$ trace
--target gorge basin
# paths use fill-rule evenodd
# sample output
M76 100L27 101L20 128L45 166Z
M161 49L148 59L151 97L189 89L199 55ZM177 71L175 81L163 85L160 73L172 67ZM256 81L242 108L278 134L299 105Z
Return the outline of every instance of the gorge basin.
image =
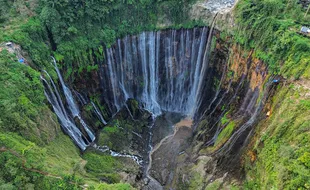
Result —
M99 68L94 79L98 85L97 90L100 98L95 104L90 97L83 95L83 90L73 90L64 83L56 63L52 64L57 72L61 87L60 92L48 74L42 78L45 85L45 93L60 121L64 130L82 150L92 147L102 152L107 153L114 157L130 158L140 166L142 173L143 184L135 182L139 188L150 189L160 189L176 185L182 176L183 184L186 175L178 165L180 160L190 159L193 146L189 141L195 138L197 145L196 150L200 150L205 146L222 146L217 150L227 157L232 152L233 156L237 154L235 150L242 146L243 140L249 134L251 126L255 123L258 115L268 94L266 90L258 105L259 87L248 84L247 73L236 77L236 82L231 79L233 72L227 72L229 56L226 49L221 47L214 36L213 28L203 27L191 29L167 30L155 32L144 32L136 36L127 36L122 39L118 39L116 43L104 51L104 61L97 60ZM228 133L224 129L229 123L221 121L227 114L230 105L234 105L238 109L236 113L242 116L238 122L242 126L229 139L223 138L229 142L233 142L228 145L218 140ZM104 125L103 130L97 130L96 140L92 134L94 129L89 127L92 120L83 119L87 111L81 111L87 104L93 108L93 115ZM260 76L256 80L264 78L267 74L262 70ZM192 132L199 129L199 133L194 136ZM202 122L198 125L192 125L196 122ZM260 80L254 82L261 84ZM210 124L209 128L203 126ZM256 68L261 66L256 64Z
M117 40L115 44L105 50L106 61L99 63L100 86L104 92L103 97L111 115L116 115L125 106L132 119L135 120L133 115L126 103L128 99L134 99L138 101L142 108L149 111L156 117L154 125L150 129L150 136L142 135L146 133L137 134L134 130L132 133L145 139L149 139L149 143L148 147L142 148L138 151L142 156L142 160L126 152L120 153L113 151L106 145L94 146L103 152L110 151L112 156L132 157L138 163L144 163L144 173L149 179L155 179L151 177L157 171L150 168L160 168L155 158L155 163L148 163L147 160L151 160L163 151L168 151L169 148L181 152L181 144L192 134L188 128L181 128L180 123L190 126L188 119L184 120L179 123L181 116L187 116L191 117L195 115L197 107L205 103L200 95L205 95L211 92L207 87L208 93L202 93L206 84L202 82L205 78L208 70L209 54L212 36L212 30L207 27L200 28L158 31L159 32L144 32L137 36L128 36L122 39ZM59 93L52 79L47 80L43 79L46 86L46 95L53 106L55 112L62 123L64 130L69 134L82 150L91 145L94 140L93 138L89 138L85 131L92 134L88 127L82 118L79 113L78 104L69 88L64 83L54 59L54 66L60 80L62 86L62 90L69 109L65 109L60 97ZM104 118L95 104L91 102L95 113L101 123L106 124L107 118ZM74 90L77 100L83 100L78 103L84 105L86 97L75 91ZM156 147L156 151L153 150L154 156L150 155L143 156L146 149L152 150L152 147ZM73 118L77 116L82 122L82 128L74 124ZM175 159L177 152L173 152L170 159ZM178 133L184 133L184 139L179 137ZM123 125L117 127L126 130ZM159 183L165 183L161 179ZM66 125L71 122L71 126Z
M310 30L310 0L121 0L32 0L22 1L0 0L0 190L30 189L39 190L59 189L80 190L229 190L310 189Z

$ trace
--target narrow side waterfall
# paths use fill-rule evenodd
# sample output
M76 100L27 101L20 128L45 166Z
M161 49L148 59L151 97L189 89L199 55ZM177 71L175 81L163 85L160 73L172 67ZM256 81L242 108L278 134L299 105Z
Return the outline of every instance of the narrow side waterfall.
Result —
M107 123L103 117L100 111L95 104L96 103L91 102L92 105L99 120L105 125L107 124Z
M208 66L204 66L207 61L208 56L205 56L209 50L210 43L212 39L212 34L208 35L209 30L206 26L202 28L171 30L152 32L144 32L137 36L127 36L123 39L119 39L112 47L105 50L106 62L101 64L101 80L102 88L105 89L113 111L116 112L123 106L128 98L133 98L144 104L146 109L152 112L153 114L158 115L163 111L175 112L189 115L193 114L198 97L199 85L203 85L200 78L204 73Z
M80 111L77 104L76 104L71 91L65 84L63 80L62 76L57 66L55 59L53 58L54 67L58 75L59 81L60 81L64 96L66 101L65 101L70 112L69 113L63 103L61 96L53 80L48 73L44 71L48 78L47 81L42 75L41 78L45 86L45 94L52 107L58 118L63 129L73 140L77 145L77 146L83 150L85 150L88 145L95 140L95 136L81 116ZM75 123L74 118L77 118L83 129L80 129Z

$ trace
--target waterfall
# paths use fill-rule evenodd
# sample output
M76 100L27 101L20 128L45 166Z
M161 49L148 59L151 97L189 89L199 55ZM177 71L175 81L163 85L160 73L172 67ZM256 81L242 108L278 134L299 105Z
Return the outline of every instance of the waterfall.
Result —
M180 113L186 115L193 115L198 104L203 84L201 77L205 77L208 67L207 61L212 37L211 31L206 27L201 28L170 30L151 32L144 32L136 36L127 36L122 39L118 39L116 43L109 48L105 49L105 62L100 63L100 73L101 86L105 93L105 99L111 112L115 113L121 109L129 98L137 99L144 107L155 115L159 115L164 111ZM46 95L49 101L52 105L64 129L72 138L81 149L85 149L87 145L95 140L95 136L81 116L79 108L75 101L71 91L66 85L58 68L55 60L53 57L53 65L58 76L64 100L62 100L57 88L52 79L48 82L43 78L46 88ZM95 113L100 121L104 124L107 123L99 110L94 103L91 102ZM87 102L82 95L75 91L73 91L81 104L85 105ZM78 119L82 129L80 129L74 124L74 119Z
M41 75L41 79L43 82L45 87L44 92L49 102L52 106L54 111L58 118L63 129L73 140L77 145L77 146L83 150L85 150L88 145L95 140L95 136L81 116L80 111L73 97L72 93L69 88L65 84L61 74L57 66L55 59L53 57L53 64L58 76L63 92L66 101L67 107L70 111L69 113L64 105L59 92L53 80L48 73L44 71L50 82L49 82ZM77 126L74 121L74 118L77 118L82 126L86 134L83 133Z
M200 98L200 96L203 92L203 86L202 84L205 79L205 74L209 64L209 60L211 44L213 35L212 35L218 13L216 13L213 19L208 37L207 43L204 54L203 58L203 62L202 67L200 71L200 74L198 80L199 82L197 86L197 90L195 96L196 94L195 103L195 107L193 108L199 109L200 105L201 105L202 101ZM193 112L195 111L194 109Z
M105 50L106 57L106 61L101 64L101 78L103 78L102 87L107 93L108 100L114 104L113 112L117 112L125 103L128 98L133 98L144 104L144 108L150 111L155 115L159 115L163 111L175 112L188 115L193 114L198 97L199 85L203 85L199 78L204 75L208 67L206 59L206 51L209 51L209 47L212 39L206 26L201 28L159 31L157 32L144 32L136 36L127 36L123 39L119 39L115 44Z
M53 89L50 85L48 81L46 81L41 75L41 80L42 80L46 87L44 91L45 95L52 106L54 111L57 116L60 123L63 129L83 151L86 147L87 146L83 139L83 135L76 125L74 123L72 119L68 117L68 114L64 108L64 106L59 96L58 95L59 93L57 88L53 85ZM52 79L50 77L50 80L52 84L54 83ZM55 94L57 94L57 98L56 96Z
M81 104L82 105L86 105L87 104L87 100L83 97L84 96L75 90L73 90L73 91L75 95L78 99Z
M107 123L103 117L100 111L97 107L92 101L91 103L99 120L105 125L107 124Z
M255 126L255 123L258 122L260 114L264 107L270 95L270 91L274 88L271 81L275 80L273 79L275 78L271 77L264 87L263 94L262 92L262 96L259 100L259 90L257 87L253 92L249 89L246 96L243 101L243 103L240 109L237 113L241 111L250 115L250 118L236 130L233 133L225 143L217 150L212 154L225 155L226 155L232 151L236 143L242 135L246 135L245 141L243 141L243 145L247 143L250 138L250 135L252 135L254 130L253 126ZM214 136L213 139L216 140L217 136Z

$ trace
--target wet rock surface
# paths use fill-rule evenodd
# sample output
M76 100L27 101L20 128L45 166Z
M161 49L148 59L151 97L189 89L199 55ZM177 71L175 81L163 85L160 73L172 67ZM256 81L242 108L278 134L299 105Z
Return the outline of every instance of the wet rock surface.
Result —
M222 30L226 30L231 31L231 29L234 25L233 15L232 10L235 5L237 2L237 0L210 0L206 1L199 1L192 6L189 14L192 19L200 20L209 25L211 25L216 16L215 24L215 28L222 31Z
M101 147L107 145L113 150L118 152L127 153L138 156L142 158L147 158L148 153L148 149L149 135L150 130L149 126L151 126L153 122L151 117L151 113L143 109L138 106L136 101L130 99L122 109L114 116L113 120L109 122L107 126L100 132L99 137L98 143Z
M235 2L235 0L210 0L204 3L201 4L206 7L208 9L214 13L225 10L226 9L232 8L234 6Z
M177 123L182 119L182 115L177 113L172 113L166 112L168 113L165 113L156 118L154 125L152 128L152 135L153 133L152 142L152 146L154 146L159 143L162 139L169 135L173 134L174 131L172 126L176 123Z
M182 120L174 126L174 134L170 135L163 139L160 143L156 145L151 154L152 159L150 171L150 175L154 177L159 183L165 186L171 183L173 179L175 174L175 170L177 163L177 159L179 155L183 154L185 149L189 146L188 140L192 134L192 127L191 129L192 121L189 119Z

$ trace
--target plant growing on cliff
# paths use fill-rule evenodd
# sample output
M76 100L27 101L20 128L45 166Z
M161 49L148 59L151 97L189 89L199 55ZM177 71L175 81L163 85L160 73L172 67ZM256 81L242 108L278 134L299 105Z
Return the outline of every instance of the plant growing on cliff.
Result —
M310 46L310 40L298 33L301 26L299 23L306 23L310 20L310 16L303 17L303 10L297 0L285 1L287 0L256 0L252 1L248 0L244 0L239 2L235 11L238 25L235 38L238 43L244 44L247 48L255 49L256 57L266 62L273 73L280 73L288 77L298 78L302 76L308 77L307 73L310 69L304 62L305 59L310 56L309 50Z
M306 89L292 85L288 85L278 89L277 95L273 99L271 107L271 110L276 110L269 119L260 122L257 129L265 129L263 130L257 130L257 139L259 139L254 147L255 152L257 152L257 158L254 163L247 159L246 165L246 169L248 177L245 186L248 189L267 189L271 187L275 189L307 189L310 187L309 148L310 137L309 132L309 114L310 108L308 99L305 95Z

